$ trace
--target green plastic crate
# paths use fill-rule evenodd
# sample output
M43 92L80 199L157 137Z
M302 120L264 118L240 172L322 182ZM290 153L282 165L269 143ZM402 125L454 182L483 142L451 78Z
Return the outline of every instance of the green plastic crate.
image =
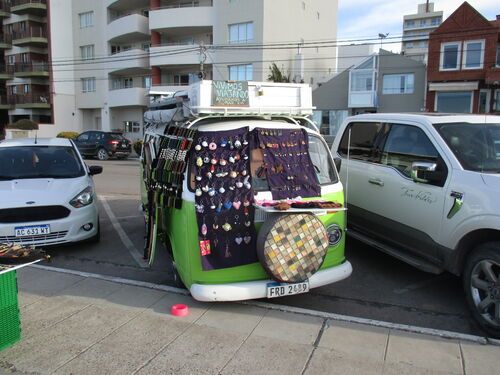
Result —
M20 315L18 305L18 295L16 271L12 271L0 275L0 351L12 345L20 340L21 334Z

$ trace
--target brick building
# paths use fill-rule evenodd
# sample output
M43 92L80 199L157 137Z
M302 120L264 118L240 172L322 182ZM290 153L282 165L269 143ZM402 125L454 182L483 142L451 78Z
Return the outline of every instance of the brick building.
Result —
M490 21L486 19L468 3L464 2L461 6L440 25L429 37L429 52L427 78L428 82L428 88L426 102L426 110L433 112L476 113L500 113L500 15L496 20Z

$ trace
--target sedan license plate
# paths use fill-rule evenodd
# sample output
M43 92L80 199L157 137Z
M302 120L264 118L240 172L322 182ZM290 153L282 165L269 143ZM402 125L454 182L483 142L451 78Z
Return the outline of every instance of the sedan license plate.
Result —
M41 235L50 234L50 225L35 225L33 226L15 227L15 236L17 237L30 236Z
M297 283L267 283L267 298L273 298L298 294L305 293L309 291L309 282L307 281Z

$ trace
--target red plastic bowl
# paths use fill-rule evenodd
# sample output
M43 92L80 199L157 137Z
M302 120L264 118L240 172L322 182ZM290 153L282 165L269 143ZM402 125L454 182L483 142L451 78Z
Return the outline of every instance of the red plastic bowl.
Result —
M189 311L189 309L187 305L183 304L177 304L172 306L171 311L172 315L177 316L184 316L188 315Z

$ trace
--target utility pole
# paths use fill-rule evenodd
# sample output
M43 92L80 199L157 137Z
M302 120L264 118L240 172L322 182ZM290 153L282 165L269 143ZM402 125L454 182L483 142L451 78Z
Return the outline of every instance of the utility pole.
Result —
M200 71L199 73L199 77L202 81L205 77L204 66L204 62L205 62L207 57L206 54L206 46L205 48L203 40L200 44L199 48L200 48L199 53Z

